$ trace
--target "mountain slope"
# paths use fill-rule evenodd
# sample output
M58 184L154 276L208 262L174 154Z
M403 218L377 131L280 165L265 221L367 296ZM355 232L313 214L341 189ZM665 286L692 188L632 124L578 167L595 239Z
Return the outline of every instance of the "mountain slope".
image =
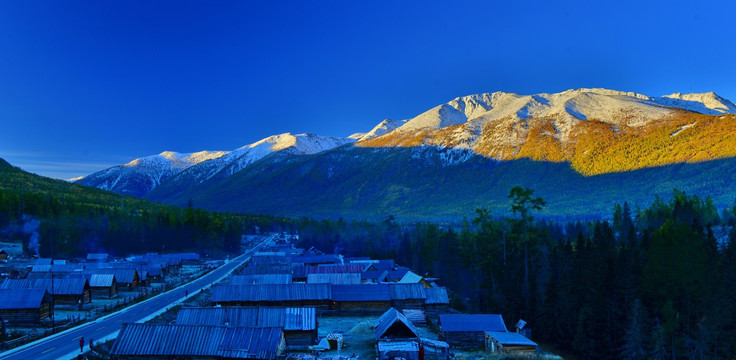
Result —
M172 176L189 167L204 161L221 157L228 153L221 151L205 151L193 153L179 153L167 151L159 154L136 159L126 164L112 167L93 174L76 181L79 184L139 197L145 194Z
M222 157L203 162L182 171L161 186L150 192L149 198L155 200L163 200L180 194L187 189L214 177L223 178L239 172L253 163L265 157L278 152L294 155L313 154L334 148L355 141L352 139L327 137L310 134L299 134L295 135L288 133L272 136L235 150Z

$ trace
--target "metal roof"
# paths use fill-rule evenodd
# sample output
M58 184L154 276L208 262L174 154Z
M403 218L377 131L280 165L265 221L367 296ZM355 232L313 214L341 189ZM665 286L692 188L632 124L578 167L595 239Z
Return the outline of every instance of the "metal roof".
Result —
M82 276L67 276L69 277L59 278L54 277L53 279L47 278L34 280L33 288L43 288L53 295L82 295L85 289L89 287L88 281ZM52 287L52 282L53 284L53 290Z
M91 274L89 279L89 283L90 287L111 287L115 283L116 283L114 274Z
M331 299L331 289L329 284L266 284L262 285L218 285L213 288L212 302L241 301L289 301L312 300L327 300Z
M307 274L307 283L325 283L338 285L347 284L361 284L361 274L356 272L357 273L315 273Z
M418 337L416 328L414 326L406 317L394 308L390 308L375 321L374 328L375 339L377 340L384 336L387 331L398 323L396 326L404 327L413 333L413 337Z
M524 336L520 334L512 332L489 331L485 331L486 334L494 339L503 345L517 345L534 346L538 345L532 341Z
M362 272L362 267L358 264L339 265L335 264L328 264L326 265L312 266L308 266L306 269L307 274L315 274L338 273L358 273Z
M425 288L424 290L426 295L425 304L449 304L449 297L446 288L442 287L437 287L435 288Z
M465 331L477 332L486 331L497 331L504 332L508 331L500 314L443 314L439 316L440 327L442 332Z
M125 323L122 328L110 352L111 356L157 356L241 358L262 359L273 359L282 352L284 345L284 339L282 329L273 327L235 327L184 325Z
M357 285L332 285L332 301L384 301L388 302L391 298L389 288L387 284L361 284Z
M288 284L292 283L292 274L255 274L253 275L233 275L230 280L230 285L247 285L270 284Z
M33 281L28 279L6 279L0 283L0 289L18 289L33 288Z
M23 309L37 309L42 304L47 293L45 289L35 288L27 288L25 289L0 289L0 310Z
M391 300L414 300L419 299L423 300L427 298L426 297L425 289L422 284L388 284L391 292Z
M340 264L341 262L339 256L334 254L332 255L306 255L296 256L292 257L292 263L317 264Z
M87 274L114 274L117 282L120 283L131 283L135 280L135 276L138 275L138 271L136 269L128 267L116 267L114 268L104 268L88 269L84 271ZM140 275L139 278L140 281Z
M104 261L108 259L109 255L110 254L104 253L88 253L87 256L87 260L99 260Z
M281 327L288 331L309 331L317 329L316 310L312 307L198 307L196 308L183 308L178 312L176 323L187 325L225 325L234 326Z

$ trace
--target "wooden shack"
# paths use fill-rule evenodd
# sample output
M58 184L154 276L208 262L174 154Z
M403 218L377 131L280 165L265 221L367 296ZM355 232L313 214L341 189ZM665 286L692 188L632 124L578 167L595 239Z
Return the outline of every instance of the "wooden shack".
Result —
M331 286L328 284L266 284L262 285L217 285L213 288L212 301L214 305L231 306L275 306L298 307L315 307L319 309L328 309L331 301Z
M84 276L68 276L61 278L47 278L34 280L33 288L43 288L50 292L54 300L55 304L66 304L73 305L91 303L92 298L90 285Z
M450 346L461 348L485 348L486 331L497 332L508 332L501 315L497 314L441 314L439 317L439 324L441 331L440 340L445 340Z
M233 359L274 360L283 353L285 346L284 336L280 327L239 327L130 323L125 323L122 327L110 351L111 359L174 359L178 358L197 359Z
M370 313L383 312L390 308L390 301L391 299L389 287L385 284L355 284L351 285L332 285L332 298L331 309L335 310L351 312L363 312Z
M494 353L502 353L525 354L535 354L537 351L537 344L520 334L512 332L486 331L485 334L485 350Z
M117 296L117 282L115 278L114 274L90 274L89 277L89 282L92 294L96 298L111 298Z
M418 339L417 331L413 324L400 312L394 308L390 308L377 319L373 325L375 338L376 341L385 340L395 340Z
M176 323L184 325L208 325L258 327L283 327L287 348L293 350L306 350L308 346L316 344L317 338L317 321L315 308L311 307L199 307L195 308L182 308L177 315Z
M389 284L389 288L391 292L391 306L398 309L423 309L425 304L426 294L424 286L418 283L410 284L400 284Z
M50 316L52 298L45 289L23 288L17 288L15 289L0 289L0 317L10 325L37 325Z

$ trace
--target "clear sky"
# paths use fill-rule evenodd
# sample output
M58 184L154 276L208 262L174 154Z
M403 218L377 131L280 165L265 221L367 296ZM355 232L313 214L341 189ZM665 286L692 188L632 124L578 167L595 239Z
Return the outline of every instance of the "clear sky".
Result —
M601 87L658 96L675 92L714 92L736 102L736 2L680 1L425 1L176 1L0 1L0 157L25 170L58 178L76 177L163 151L231 150L271 135L288 132L338 136L367 131L384 118L405 119L459 96L496 91L530 94L584 87Z

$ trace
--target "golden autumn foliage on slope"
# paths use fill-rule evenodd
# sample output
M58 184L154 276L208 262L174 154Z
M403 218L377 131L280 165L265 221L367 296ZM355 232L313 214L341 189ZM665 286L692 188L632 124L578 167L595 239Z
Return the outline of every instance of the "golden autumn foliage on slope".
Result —
M650 122L643 126L628 126L629 120L624 115L615 123L607 123L595 120L580 120L575 123L567 138L562 138L553 118L501 119L484 124L480 130L464 124L451 126L436 130L423 130L419 132L402 132L398 130L356 144L365 147L400 147L433 146L470 149L476 154L501 160L511 160L525 158L540 161L569 162L576 171L584 175L592 175L633 170L678 163L693 163L736 156L736 115L704 115L682 111L664 119Z

